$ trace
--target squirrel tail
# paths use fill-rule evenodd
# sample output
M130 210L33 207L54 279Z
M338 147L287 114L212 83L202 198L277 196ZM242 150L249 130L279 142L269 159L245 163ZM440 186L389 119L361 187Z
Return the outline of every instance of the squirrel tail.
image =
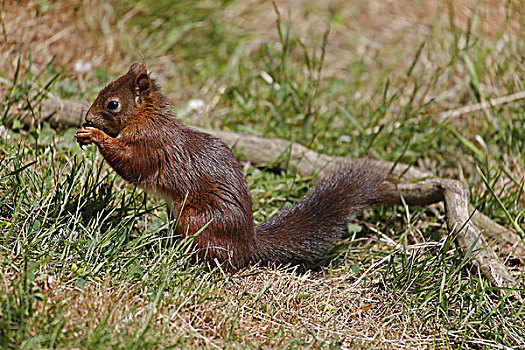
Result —
M385 176L381 174L371 166L371 161L365 161L352 168L340 169L327 177L320 183L314 187L297 203L284 209L255 228L255 232L257 248L257 259L263 263L289 263L311 265L317 262L334 247L337 242L347 231L347 219L349 215L363 209L380 203L386 191L385 186Z

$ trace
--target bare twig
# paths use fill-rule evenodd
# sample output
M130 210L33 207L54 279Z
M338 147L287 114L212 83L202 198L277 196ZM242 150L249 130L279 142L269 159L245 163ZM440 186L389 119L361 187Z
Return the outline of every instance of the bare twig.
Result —
M477 111L482 110L495 106L512 102L521 99L525 99L525 91L521 91L509 95L491 99L487 101L482 102L475 104L464 106L457 109L450 110L443 112L439 114L439 118L443 120L445 119L458 117L464 114L471 113Z

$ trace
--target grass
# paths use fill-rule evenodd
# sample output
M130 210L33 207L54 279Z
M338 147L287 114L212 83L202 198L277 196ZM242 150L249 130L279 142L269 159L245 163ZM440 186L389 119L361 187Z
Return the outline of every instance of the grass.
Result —
M99 0L88 8L79 1L77 13L46 0L30 6L34 11L16 12L18 4L2 5L3 54L16 51L19 61L0 64L1 117L0 169L0 347L5 348L272 348L520 348L525 342L524 306L506 290L497 290L468 264L445 225L444 213L438 205L427 208L378 208L350 220L349 235L318 270L299 272L290 267L274 268L252 267L234 275L188 263L187 247L176 242L164 203L121 181L104 163L93 146L80 150L73 140L74 130L42 123L27 127L20 121L39 113L38 102L49 94L91 102L102 85L125 71L133 60L144 59L174 103L174 111L188 124L228 129L293 140L324 154L371 157L414 164L442 176L461 179L469 188L475 207L508 228L524 228L525 105L520 101L444 120L439 113L525 89L523 81L523 1L508 1L503 9L482 2L467 9L462 1L454 7L404 1L375 10L357 1L353 4L330 2L330 6L301 0L295 9L264 2L158 1L116 2ZM255 220L260 222L306 193L312 181L290 172L244 166L254 201ZM53 37L60 29L45 32L50 17L82 38L68 44L67 50L76 54L68 62L64 53L53 58L54 43L33 48L26 42L13 40L22 23L34 24L44 39ZM524 296L524 258L509 248L498 252L518 282L514 290ZM86 44L97 49L84 53L100 66L84 73L70 68ZM186 106L188 99L203 99L204 109L192 113ZM56 50L65 48L57 38Z

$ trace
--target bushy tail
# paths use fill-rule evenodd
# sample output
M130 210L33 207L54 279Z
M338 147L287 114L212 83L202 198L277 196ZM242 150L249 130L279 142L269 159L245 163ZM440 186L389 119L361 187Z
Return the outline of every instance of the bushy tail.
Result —
M377 171L372 169L371 162L365 161L355 167L340 170L330 175L322 182L313 188L297 203L273 216L267 221L256 227L255 232L258 255L257 259L264 263L289 263L310 265L316 262L334 247L337 242L347 230L347 219L350 214L365 208L378 204L385 193L384 176Z

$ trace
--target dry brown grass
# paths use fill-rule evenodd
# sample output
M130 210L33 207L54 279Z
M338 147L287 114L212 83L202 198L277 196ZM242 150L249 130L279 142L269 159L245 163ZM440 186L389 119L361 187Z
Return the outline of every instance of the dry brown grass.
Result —
M355 60L364 60L365 70L370 72L372 80L375 73L402 72L406 71L414 58L414 50L405 50L409 47L414 48L427 41L427 48L422 52L421 62L428 71L441 64L446 57L445 47L433 47L430 38L437 31L452 44L450 13L453 13L453 25L463 31L467 31L470 21L476 16L473 26L488 36L497 36L503 34L501 46L521 35L523 26L520 21L525 10L519 1L513 1L506 8L506 1L485 1L463 0L450 2L428 1L370 1L358 0L350 1L337 0L323 1L302 0L298 1L275 1L283 20L290 20L292 30L298 38L311 47L318 47L323 34L331 24L330 36L327 48L323 76L347 78L351 73L349 68ZM266 41L269 35L276 41L275 21L276 17L272 2L267 1L247 0L229 10L231 18L242 18L242 28L248 32L260 35L262 41ZM466 72L458 70L449 84L450 96L456 97L457 85L464 85L464 81L455 78L464 76ZM373 91L360 91L364 98L370 98ZM255 40L250 45L254 48L260 44ZM450 76L443 76L444 81Z
M238 339L250 339L251 346L260 345L264 348L285 347L287 338L301 336L302 341L320 346L326 341L340 341L343 347L361 346L379 348L428 348L431 344L442 343L439 330L419 319L416 312L399 301L394 301L387 293L360 283L356 285L354 277L343 274L309 273L299 274L289 270L252 268L239 274L228 276L203 274L199 281L207 295L180 295L180 290L165 290L165 302L158 307L156 315L151 326L156 328L161 339L162 347L181 342L193 348L221 348L226 345L225 338ZM42 292L51 303L36 303L36 314L43 313L55 303L60 305L65 321L62 332L70 332L80 338L88 335L98 323L119 331L127 327L141 329L149 312L155 305L151 298L146 298L146 289L136 282L129 282L112 286L111 281L87 282L83 289L57 282L49 277L46 283L41 283ZM214 278L221 279L214 288L208 290ZM399 324L411 325L400 329Z
M340 0L323 1L301 0L299 1L276 1L283 20L289 19L294 34L309 46L318 47L323 33L332 25L323 72L324 77L347 76L350 63L359 58L364 60L370 72L397 70L405 71L413 59L413 52L404 48L416 46L427 40L436 28L446 33L450 30L449 13L454 12L454 25L463 30L467 29L474 13L477 17L474 25L490 36L500 35L502 30L506 33L502 40L511 41L522 33L521 15L525 12L518 0L514 0L506 7L506 1L488 1L461 0L448 4L432 1L415 2L407 0L389 2L356 0L351 2ZM17 58L21 57L24 65L31 48L33 69L37 72L53 59L56 66L74 76L80 74L73 68L77 61L89 62L93 67L102 66L119 73L129 66L126 57L130 52L123 52L125 45L114 20L115 10L110 4L100 0L85 0L44 2L43 8L36 0L12 1L2 0L0 11L3 25L0 46L0 68L10 75L16 68ZM276 38L274 5L270 1L247 0L227 9L225 17L240 20L240 30L259 36L260 40L252 40L247 49L259 47L261 41ZM174 64L166 57L160 57L150 65L161 76L171 77L169 65ZM442 57L432 57L431 48L423 54L423 61L430 65ZM120 27L125 30L127 21L135 14L131 11L118 19ZM133 57L149 57L147 52L135 52ZM141 40L146 39L142 33L131 33ZM336 13L339 19L332 20Z
M73 77L79 74L75 69L75 63L79 61L90 62L93 67L107 65L117 68L121 67L118 62L124 60L122 55L110 34L116 31L112 23L112 7L103 5L98 1L58 1L46 2L26 0L22 1L9 1L3 0L0 4L0 13L2 24L0 46L0 67L9 77L15 72L19 57L22 64L22 73L28 69L28 56L31 55L32 69L35 74L39 73L49 62L53 61L58 69L63 69ZM104 40L100 40L101 36L105 36Z

